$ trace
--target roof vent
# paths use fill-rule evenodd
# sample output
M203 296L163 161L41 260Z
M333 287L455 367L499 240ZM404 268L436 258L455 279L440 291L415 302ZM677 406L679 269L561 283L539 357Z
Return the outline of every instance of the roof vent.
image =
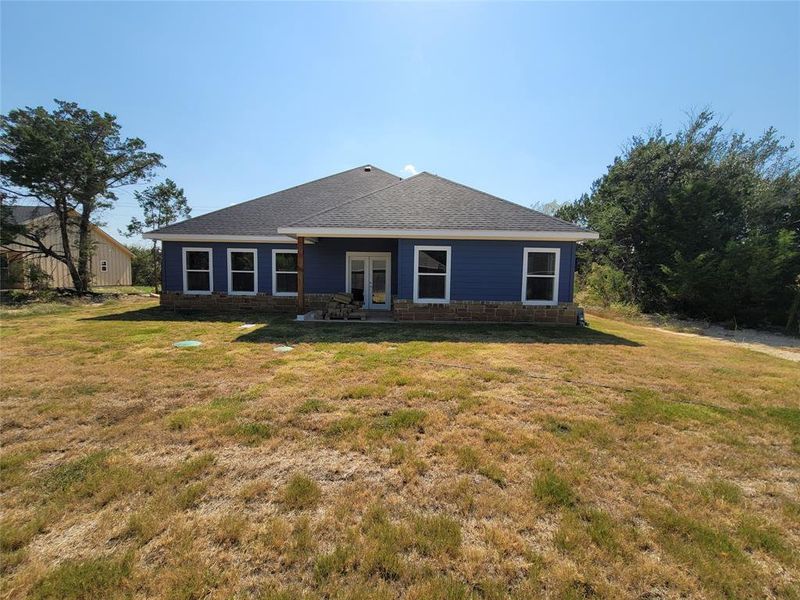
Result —
M364 169L365 172L371 172L372 168L371 166L365 166Z

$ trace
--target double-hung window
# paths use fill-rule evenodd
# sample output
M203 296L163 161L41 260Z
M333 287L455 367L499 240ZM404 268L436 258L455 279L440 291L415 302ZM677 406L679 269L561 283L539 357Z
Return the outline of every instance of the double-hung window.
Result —
M257 281L257 250L252 249L228 248L228 293L234 295L251 295L256 294L258 288Z
M450 298L451 247L447 246L414 246L414 279L413 294L414 302L425 303L448 303Z
M108 270L108 261L106 260L101 260L100 263L100 271L103 272L107 272Z
M276 296L297 296L297 249L273 249L272 258L272 293Z
M212 274L213 267L212 254L212 250L209 248L183 248L183 283L184 293L195 294L209 294L213 291Z
M525 248L523 262L522 299L523 304L538 305L554 305L558 303L558 281L560 257L560 248Z

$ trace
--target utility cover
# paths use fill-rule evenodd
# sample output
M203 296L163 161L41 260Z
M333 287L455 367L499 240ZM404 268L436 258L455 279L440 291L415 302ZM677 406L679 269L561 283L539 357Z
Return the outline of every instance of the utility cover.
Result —
M186 340L182 341L176 342L173 345L178 348L188 348L201 346L202 342L195 340Z

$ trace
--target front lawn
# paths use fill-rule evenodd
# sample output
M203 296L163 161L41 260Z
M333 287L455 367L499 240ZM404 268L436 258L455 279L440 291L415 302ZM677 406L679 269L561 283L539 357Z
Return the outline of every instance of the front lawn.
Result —
M2 422L0 556L3 598L382 598L789 597L800 597L800 370L796 363L723 344L590 316L591 329L482 325L304 324L262 315L184 315L158 309L154 300L133 297L101 304L47 305L2 311ZM171 344L183 340L201 340L199 348L177 349Z

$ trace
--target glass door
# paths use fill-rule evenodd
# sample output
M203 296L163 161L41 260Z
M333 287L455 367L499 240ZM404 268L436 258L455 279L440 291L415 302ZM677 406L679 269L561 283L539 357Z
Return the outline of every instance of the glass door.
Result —
M388 262L386 258L378 257L370 257L369 261L370 265L370 282L370 308L388 310L389 307L387 293L387 284Z
M366 277L367 265L368 259L364 258L352 258L350 262L349 272L350 276L350 293L352 293L354 301L361 302L366 306L366 298L367 300L366 288L368 281Z
M347 291L353 295L353 300L362 303L365 309L384 310L389 310L391 295L390 283L391 273L389 253L378 254L356 253L348 253L348 270Z

